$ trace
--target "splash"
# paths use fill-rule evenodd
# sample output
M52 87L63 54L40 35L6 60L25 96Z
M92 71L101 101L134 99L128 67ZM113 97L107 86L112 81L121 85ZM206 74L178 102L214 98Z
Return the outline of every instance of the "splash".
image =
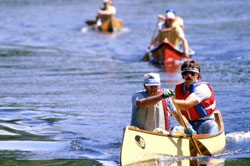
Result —
M226 140L229 141L234 141L238 142L243 141L250 140L250 132L248 131L249 132L245 132L241 131L243 132L233 132L226 135Z
M130 32L130 29L127 27L123 27L121 30L121 32Z
M235 58L233 59L236 60L249 60L250 58L250 54L245 54L247 55L242 55Z
M118 166L118 164L114 163L116 162L110 161L98 160L99 162L103 164L103 166Z
M86 33L88 30L88 28L87 27L83 27L81 30L82 33Z

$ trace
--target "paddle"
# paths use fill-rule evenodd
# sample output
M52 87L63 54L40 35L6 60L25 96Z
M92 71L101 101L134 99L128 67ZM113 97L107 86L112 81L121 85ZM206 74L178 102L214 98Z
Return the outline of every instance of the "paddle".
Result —
M154 31L151 41L151 44L155 38L155 37L157 30L157 29L160 19L158 19L155 27ZM150 49L149 50L148 48L146 53L142 59L144 61L149 61L149 57Z
M84 22L89 26L93 26L92 25L96 24L96 21L92 20L88 20Z
M199 155L202 155L211 156L211 154L205 146L192 135L191 134L190 140L192 143L197 153L199 153ZM189 130L186 123L185 122L180 111L178 106L175 102L173 98L174 97L170 97L172 101L176 108L178 114L182 123L183 124L186 131L188 131Z

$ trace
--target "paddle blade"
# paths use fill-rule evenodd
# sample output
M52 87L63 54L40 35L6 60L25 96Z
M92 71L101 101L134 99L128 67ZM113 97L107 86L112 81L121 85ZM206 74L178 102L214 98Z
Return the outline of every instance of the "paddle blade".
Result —
M84 22L89 26L96 24L96 21L92 20L89 20Z
M142 61L149 61L149 52L147 52L142 59Z
M203 155L208 156L212 156L212 155L209 151L196 137L193 137L189 139L190 143L190 155L193 156L197 156L197 154L201 153ZM197 144L198 148L198 149L195 147Z
M147 49L147 51L143 58L142 57L142 61L149 61L150 60L150 56L151 52L150 49Z

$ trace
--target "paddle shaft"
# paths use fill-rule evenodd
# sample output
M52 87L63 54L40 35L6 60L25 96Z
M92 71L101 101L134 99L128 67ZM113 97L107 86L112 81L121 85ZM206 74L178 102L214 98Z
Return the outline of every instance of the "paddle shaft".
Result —
M180 111L178 106L174 100L173 97L170 97L172 101L176 108L178 114L182 123L183 124L186 131L188 131L189 130L186 123L185 122ZM194 136L191 136L191 141L193 144L197 152L201 155L202 155L202 154L198 145L197 144L196 140L192 137Z
M152 43L155 37L157 30L157 29L160 19L158 19L155 27L154 32L152 37L151 42Z
M154 31L150 44L152 43L155 37L157 30L158 25L160 20L158 19L156 24L155 27ZM146 53L142 59L144 61L148 61L149 59L149 55L150 49L148 49Z

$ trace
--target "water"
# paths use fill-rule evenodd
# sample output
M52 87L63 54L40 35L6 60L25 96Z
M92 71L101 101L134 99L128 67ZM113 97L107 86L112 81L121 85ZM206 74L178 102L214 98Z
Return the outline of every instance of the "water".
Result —
M130 123L131 107L131 95L137 90L142 89L142 75L148 72L160 72L163 87L173 88L175 84L182 80L178 67L169 71L139 60L146 54L146 49L151 39L156 22L156 15L164 12L167 7L174 8L179 16L184 19L185 31L190 47L197 52L193 58L201 64L203 80L209 82L214 89L217 104L217 108L221 110L224 122L227 141L225 152L208 159L194 159L194 161L200 160L204 164L208 164L212 160L222 165L249 165L250 151L250 122L250 94L249 84L250 80L250 48L249 44L250 30L250 4L247 0L229 1L221 0L203 1L193 0L187 1L145 0L129 1L115 0L114 4L117 9L117 18L122 19L124 23L123 31L112 34L104 34L91 31L81 32L85 21L93 18L102 2L97 0L58 0L54 1L44 0L0 0L0 29L0 126L0 165L119 165L120 148L121 144L123 127ZM177 163L186 160L164 157L157 164Z

